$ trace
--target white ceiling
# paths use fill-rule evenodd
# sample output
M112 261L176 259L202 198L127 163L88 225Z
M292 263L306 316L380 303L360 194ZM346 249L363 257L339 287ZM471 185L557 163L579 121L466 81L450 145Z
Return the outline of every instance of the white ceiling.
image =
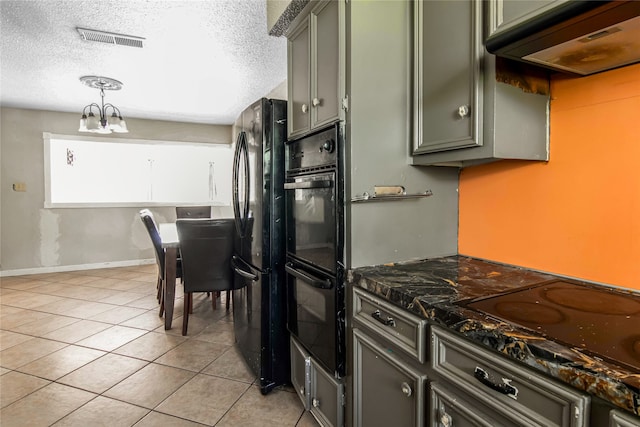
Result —
M211 0L207 1L105 0L82 1L72 0L0 0L0 106L81 113L84 106L92 102L100 102L99 91L82 84L78 79L84 75L98 75L117 79L125 85L118 91L106 91L105 101L117 106L125 118L129 117L213 124L231 124L246 106L268 93L286 79L286 41L284 37L272 37L267 34L266 0ZM80 27L146 38L143 49L82 40L75 27Z

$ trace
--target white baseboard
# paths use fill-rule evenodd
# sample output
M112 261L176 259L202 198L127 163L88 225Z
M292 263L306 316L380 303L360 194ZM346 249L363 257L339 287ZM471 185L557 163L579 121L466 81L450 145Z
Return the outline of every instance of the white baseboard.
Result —
M153 264L157 263L155 259L142 259L138 260L119 261L99 263L76 265L55 266L8 270L0 270L0 277L19 276L23 275L40 274L75 271L120 267L135 266Z

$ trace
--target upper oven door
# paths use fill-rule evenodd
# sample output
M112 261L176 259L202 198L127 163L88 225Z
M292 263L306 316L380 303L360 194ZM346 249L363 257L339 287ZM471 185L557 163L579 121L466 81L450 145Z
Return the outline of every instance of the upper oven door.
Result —
M288 178L285 184L285 194L287 205L288 218L287 231L287 250L289 255L328 271L332 273L336 273L336 238L337 234L336 221L336 209L335 205L336 197L336 175L334 170L326 172Z

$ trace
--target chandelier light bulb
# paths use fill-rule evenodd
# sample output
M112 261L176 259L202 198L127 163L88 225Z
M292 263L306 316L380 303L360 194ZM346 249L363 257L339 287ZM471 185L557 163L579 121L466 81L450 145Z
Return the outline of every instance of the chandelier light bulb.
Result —
M120 120L119 127L115 129L113 129L114 132L119 133L128 133L127 125L126 124L125 120L121 117L119 117Z
M81 120L80 118L80 123L78 131L83 132L88 132L87 125L87 116L84 114L83 113Z
M92 132L96 132L100 126L100 124L98 118L92 113L94 112L90 112L86 120L86 127L87 131Z

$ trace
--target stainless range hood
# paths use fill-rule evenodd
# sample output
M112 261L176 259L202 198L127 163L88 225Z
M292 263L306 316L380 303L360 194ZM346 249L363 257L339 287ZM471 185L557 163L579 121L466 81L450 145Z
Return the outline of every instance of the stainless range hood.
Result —
M634 63L640 61L640 0L624 1L584 1L570 0L563 2L558 2L559 6L509 29L497 32L486 40L486 48L490 52L500 56L536 64L547 68L584 75L591 74Z

